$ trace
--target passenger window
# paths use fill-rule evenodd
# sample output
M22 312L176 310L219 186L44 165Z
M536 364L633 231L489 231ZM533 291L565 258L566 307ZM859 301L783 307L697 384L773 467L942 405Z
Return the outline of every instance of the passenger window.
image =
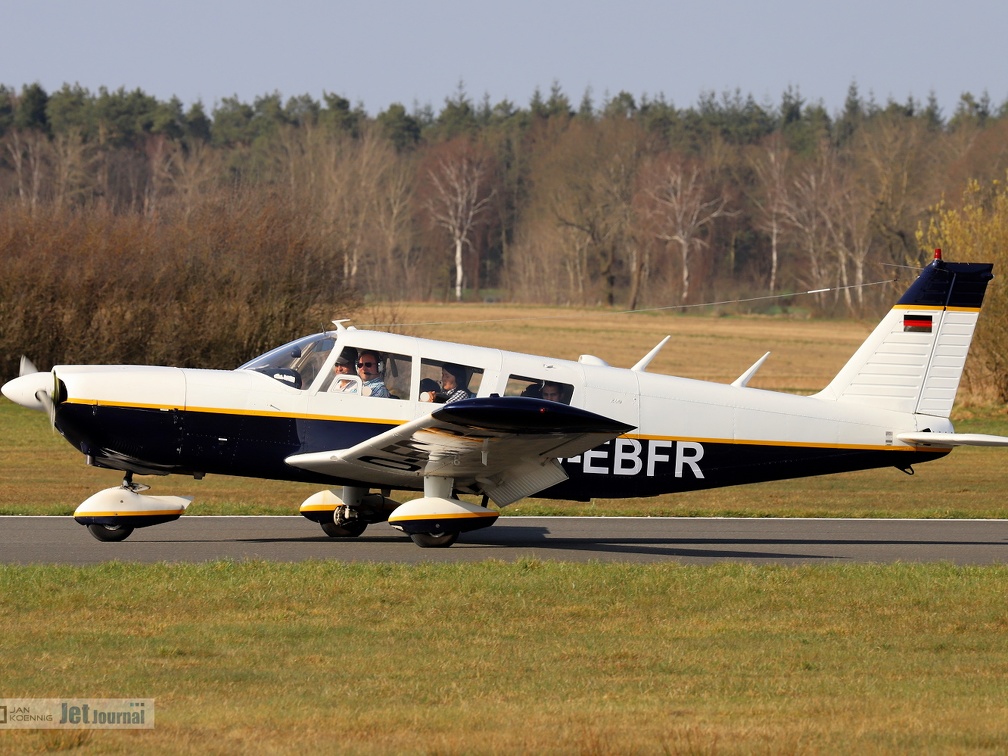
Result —
M544 399L569 404L573 393L573 385L544 379L513 375L510 375L505 390L505 396L520 396Z
M412 373L412 359L409 355L393 354L383 355L382 375L391 399L404 399L409 398ZM358 368L358 374L364 379L360 372L362 368Z
M421 364L419 401L442 403L448 403L474 397L478 393L484 372L481 368L444 361L423 359Z

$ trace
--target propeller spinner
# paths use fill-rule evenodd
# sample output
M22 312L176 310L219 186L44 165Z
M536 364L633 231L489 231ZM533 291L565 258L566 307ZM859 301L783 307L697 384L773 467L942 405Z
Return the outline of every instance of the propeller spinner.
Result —
M4 384L0 390L10 400L22 406L27 408L46 412L52 420L54 405L53 401L54 385L54 375L50 372L40 372L29 358L22 356L20 364L19 377Z

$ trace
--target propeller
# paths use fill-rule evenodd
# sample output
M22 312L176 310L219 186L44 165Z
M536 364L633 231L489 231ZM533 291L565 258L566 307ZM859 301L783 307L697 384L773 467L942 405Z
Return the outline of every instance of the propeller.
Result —
M55 376L50 372L41 372L27 356L21 356L19 371L19 377L4 384L0 390L7 398L16 403L27 408L46 412L49 417L51 426L54 422L54 390Z

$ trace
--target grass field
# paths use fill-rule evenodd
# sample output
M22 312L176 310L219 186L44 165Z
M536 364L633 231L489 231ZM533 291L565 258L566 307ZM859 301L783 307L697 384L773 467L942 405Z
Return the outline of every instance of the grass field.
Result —
M140 697L156 699L156 728L140 732L7 731L0 734L0 753L63 751L90 753L514 753L621 754L1003 752L1008 739L1007 567L967 568L944 565L783 567L571 564L527 561L409 566L320 562L290 565L253 562L65 567L0 567L0 697ZM450 338L573 357L588 351L616 365L631 365L668 332L674 337L651 369L729 383L768 349L775 351L752 385L808 393L824 386L861 341L873 324L727 317L616 316L541 309L534 321L457 324L525 314L524 309L401 308L399 322L453 321ZM882 470L641 500L579 504L524 501L504 510L508 513L1007 517L1008 464L997 450L961 449L908 475ZM43 416L0 401L0 512L66 514L92 492L119 482L119 473L94 469L47 427ZM190 516L200 513L293 512L317 486L212 478L205 480L154 479L155 493L196 494ZM957 430L1008 434L1005 408L956 408ZM410 331L435 337L443 326L412 326Z
M645 566L492 561L479 564L421 566L233 563L75 568L0 568L0 654L4 695L32 697L154 697L157 725L151 731L87 733L84 752L233 753L815 753L1000 752L1008 742L1006 569L922 566L791 568ZM76 733L20 731L0 733L0 752L61 749L83 737Z

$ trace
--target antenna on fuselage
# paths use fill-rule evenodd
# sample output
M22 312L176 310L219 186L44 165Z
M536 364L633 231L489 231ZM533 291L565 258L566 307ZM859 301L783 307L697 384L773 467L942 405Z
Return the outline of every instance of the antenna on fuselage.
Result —
M670 340L671 336L667 336L650 351L637 363L631 368L631 371L638 372L644 372L646 368L657 355L667 342Z
M738 387L746 387L749 381L756 373L770 355L770 352L768 351L748 369L734 381L730 384L733 386Z

